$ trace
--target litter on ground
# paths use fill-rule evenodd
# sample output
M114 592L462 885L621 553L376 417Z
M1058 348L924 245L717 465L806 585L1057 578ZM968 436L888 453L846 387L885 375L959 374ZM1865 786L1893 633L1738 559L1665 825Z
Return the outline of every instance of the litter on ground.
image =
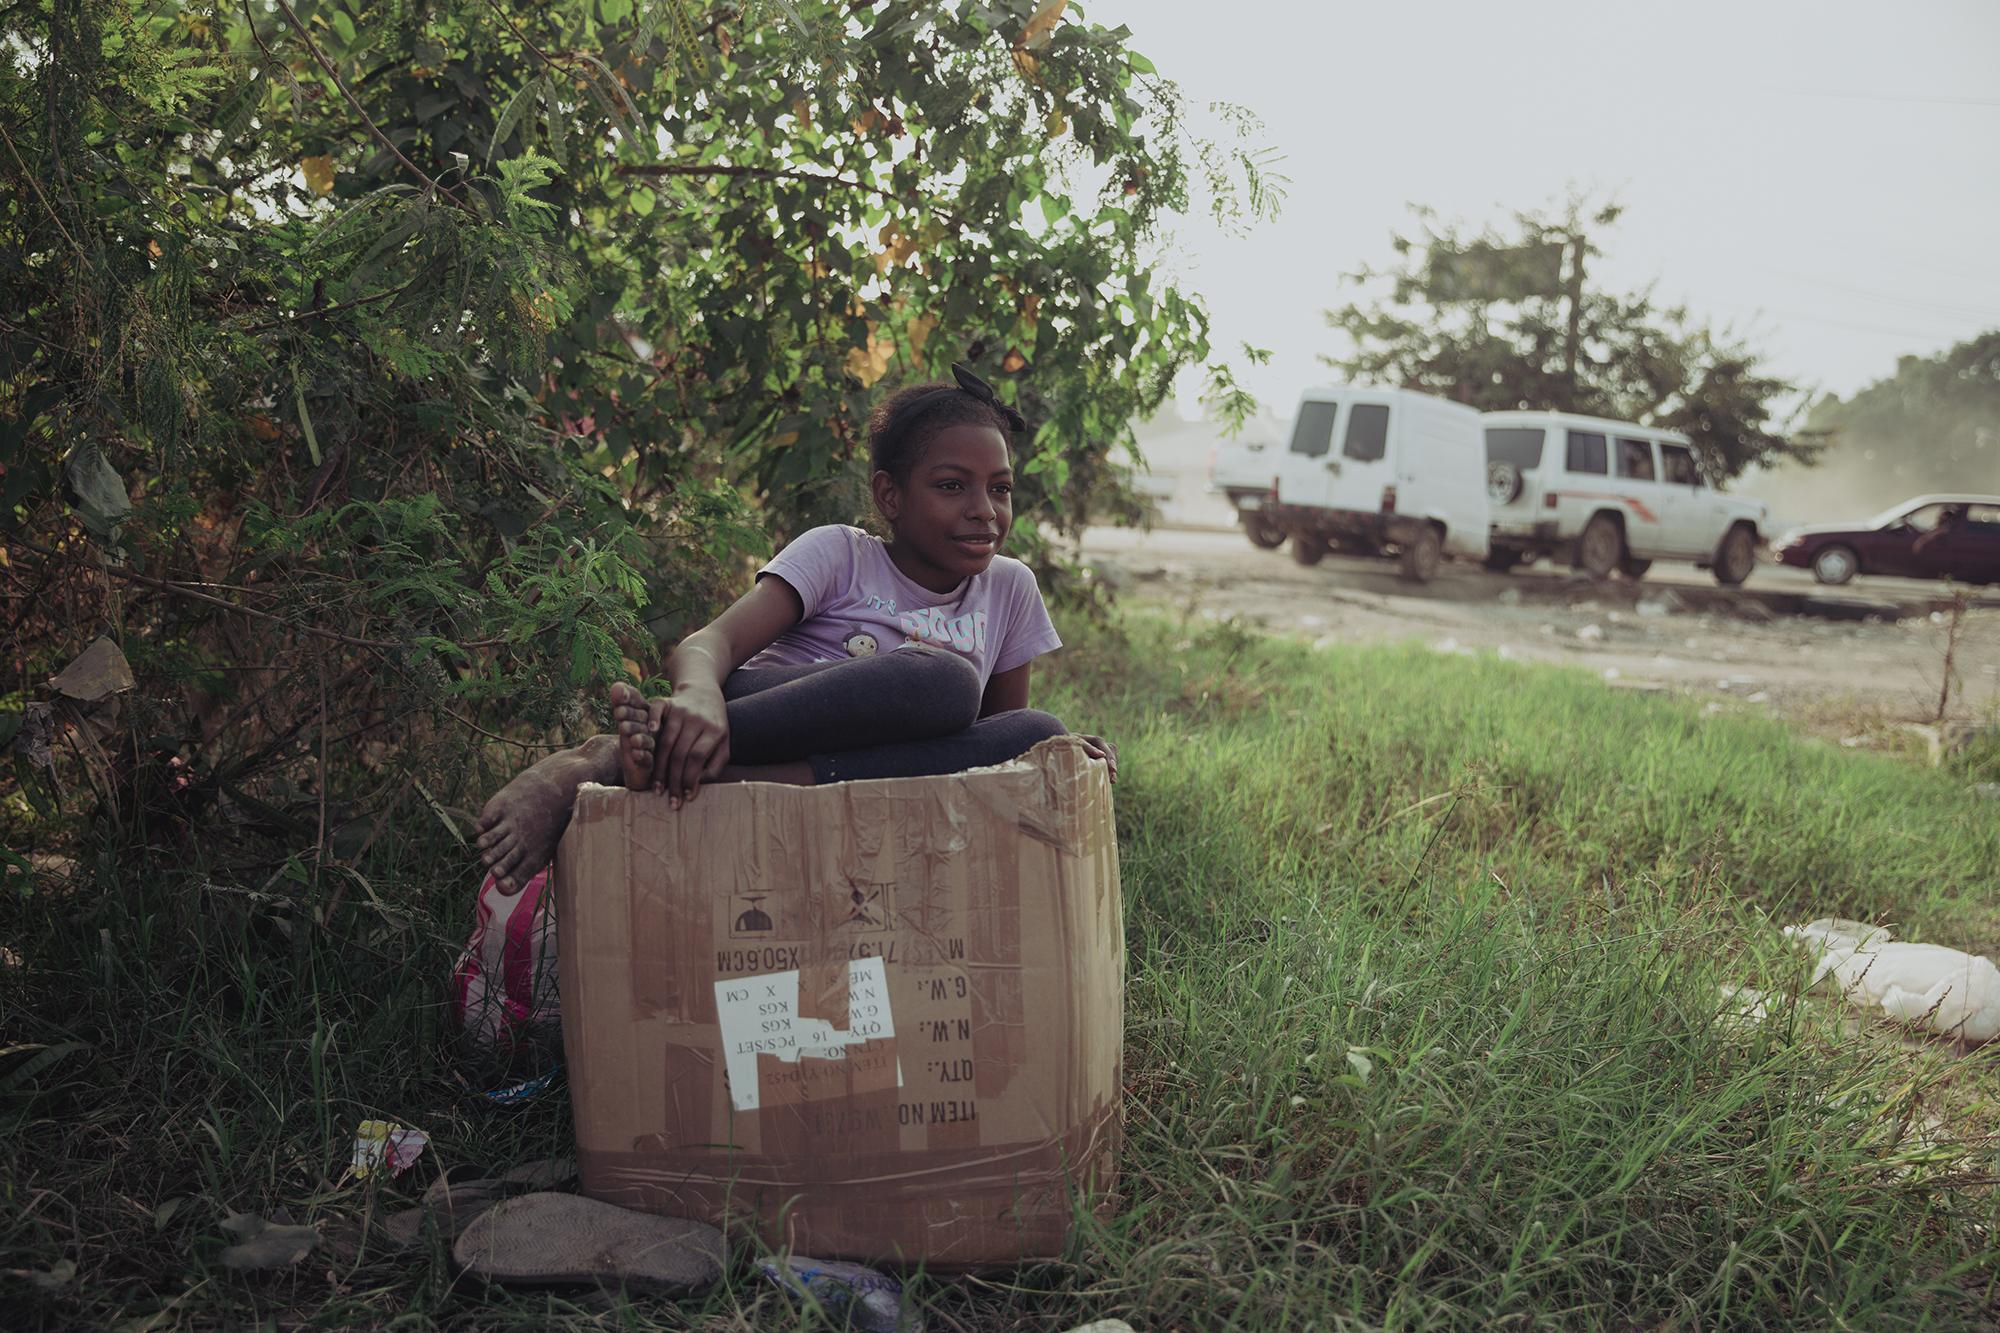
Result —
M1718 1014L1724 1023L1741 1026L1750 1026L1767 1020L1770 1011L1769 996L1755 988L1725 985L1719 989L1723 1004Z
M1783 934L1813 951L1816 958L1812 986L1831 976L1848 1002L1862 1008L1876 1008L1895 1020L1970 1043L1982 1043L2000 1035L2000 972L1991 959L1941 945L1896 941L1885 928L1839 918L1824 918L1799 926L1786 927Z
M346 1179L365 1180L386 1166L391 1175L398 1175L413 1163L428 1143L428 1136L423 1131L407 1128L394 1122L371 1119L362 1121L357 1129Z
M869 1333L922 1333L922 1317L904 1310L902 1285L898 1280L867 1266L854 1263L787 1256L759 1260L757 1272L796 1295L808 1295L833 1319Z

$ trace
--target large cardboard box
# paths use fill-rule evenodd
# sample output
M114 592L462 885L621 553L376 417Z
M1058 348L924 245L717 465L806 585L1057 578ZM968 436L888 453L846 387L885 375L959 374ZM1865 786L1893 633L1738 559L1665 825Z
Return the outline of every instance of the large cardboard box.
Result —
M940 777L852 782L811 789L768 784L715 785L675 813L662 796L589 785L580 794L556 864L563 1024L584 1192L626 1207L758 1225L768 1242L811 1256L954 1268L1060 1254L1076 1213L1110 1192L1119 1151L1123 994L1122 914L1111 796L1104 765L1087 759L1074 738L1055 738L1010 765Z

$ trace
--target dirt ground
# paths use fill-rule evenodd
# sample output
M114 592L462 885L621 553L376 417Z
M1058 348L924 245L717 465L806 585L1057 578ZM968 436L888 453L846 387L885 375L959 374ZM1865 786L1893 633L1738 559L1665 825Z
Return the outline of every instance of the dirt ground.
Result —
M1259 551L1238 530L1098 528L1085 535L1081 557L1129 601L1210 619L1230 616L1319 642L1422 641L1444 652L1492 651L1513 659L1585 667L1614 687L1679 692L1706 698L1706 706L1767 709L1851 745L1907 747L1930 739L1902 725L1936 717L1951 610L1943 584L1863 578L1840 590L1820 588L1804 573L1763 563L1742 590L1721 590L1704 570L1659 564L1641 581L1590 582L1545 562L1504 575L1451 563L1430 586L1402 582L1391 563L1330 556L1313 568L1297 565L1286 549ZM1974 597L1959 626L1950 712L1956 718L1991 718L2000 706L2000 588Z

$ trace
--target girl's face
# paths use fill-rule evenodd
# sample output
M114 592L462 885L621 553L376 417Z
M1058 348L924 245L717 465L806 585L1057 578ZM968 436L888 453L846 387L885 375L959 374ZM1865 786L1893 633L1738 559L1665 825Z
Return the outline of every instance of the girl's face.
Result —
M873 477L874 502L894 532L888 551L899 569L916 583L934 592L950 592L966 579L987 569L1011 527L1013 478L1005 436L992 426L958 424L946 428L933 438L914 463L907 481L900 484L883 471Z

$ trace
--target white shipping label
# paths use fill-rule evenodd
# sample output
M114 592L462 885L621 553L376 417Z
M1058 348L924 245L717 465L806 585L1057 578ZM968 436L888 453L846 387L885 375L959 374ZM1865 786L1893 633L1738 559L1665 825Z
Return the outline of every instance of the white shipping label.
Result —
M799 971L790 970L715 981L718 1020L732 1105L739 1111L759 1109L761 1102L756 1059L761 1053L791 1064L803 1058L845 1060L848 1045L895 1037L884 959L878 956L848 961L848 1024L843 1030L822 1019L799 1015ZM896 1083L903 1085L899 1066Z

